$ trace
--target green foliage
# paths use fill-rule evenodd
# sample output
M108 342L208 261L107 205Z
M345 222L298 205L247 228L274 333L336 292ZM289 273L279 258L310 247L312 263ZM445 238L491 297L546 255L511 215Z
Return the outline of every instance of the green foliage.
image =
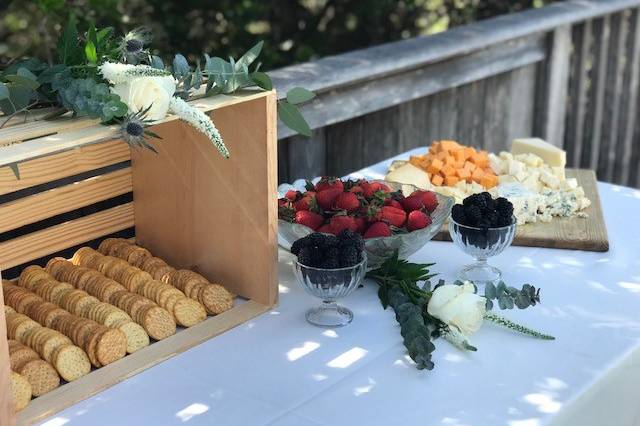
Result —
M485 287L485 292L484 296L487 301L487 310L493 309L493 300L496 300L500 309L513 309L515 305L520 309L526 309L527 307L534 306L540 302L540 290L529 284L524 284L520 290L514 287L508 286L501 280L496 286L489 282Z
M61 102L63 106L79 115L84 115L94 118L99 118L104 122L108 122L114 118L126 116L127 111L127 106L120 99L117 95L111 93L108 86L104 83L99 83L92 79L88 78L83 79L77 78L72 78L69 73L59 73L54 79L52 83L52 88L57 91Z

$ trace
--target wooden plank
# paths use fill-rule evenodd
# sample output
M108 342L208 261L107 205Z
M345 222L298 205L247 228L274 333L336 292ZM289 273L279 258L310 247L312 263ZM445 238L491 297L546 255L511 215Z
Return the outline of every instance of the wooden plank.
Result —
M6 145L47 135L51 135L68 131L81 129L93 126L100 122L96 119L70 117L63 117L53 120L46 120L34 121L24 124L11 126L0 130L0 147Z
M292 181L302 178L303 179L318 176L322 176L326 174L326 151L325 130L323 128L314 130L311 138L300 136L292 136L287 140L288 153L287 157L289 178Z
M585 144L583 148L580 167L588 168L595 170L597 167L603 119L605 89L607 68L607 60L610 32L610 21L608 15L603 18L593 21L593 33L594 37L592 67L589 74L590 82L589 101L586 122L589 124L585 130Z
M92 125L81 129L69 131L51 136L47 136L20 143L0 147L0 166L21 162L31 159L86 145L117 138L120 130L119 126ZM248 89L233 95L220 95L213 97L196 99L189 104L206 112L226 106L235 105L242 102L269 96L270 92ZM177 120L177 116L169 115L165 118L158 121L156 125ZM20 126L11 129L19 131ZM4 132L0 129L0 138Z
M628 97L628 91L623 89L623 84L625 65L625 49L628 30L628 15L624 12L612 15L610 41L605 89L604 113L603 128L599 149L597 173L604 181L611 182L613 178L616 154L618 142L620 125L619 120L622 99Z
M578 169L566 169L567 177L575 177L583 188L587 197L591 200L591 206L583 211L589 216L585 218L573 217L554 217L552 221L547 223L532 223L518 226L513 245L518 246L524 246L604 252L609 250L609 244L607 231L597 187L597 180L594 170ZM451 241L446 224L434 239Z
M251 319L269 310L268 306L249 300L219 315L212 317L194 326L179 330L175 335L154 343L113 363L93 371L89 374L75 381L66 384L34 400L22 411L18 413L17 420L20 425L29 425L37 423L50 416L76 403L92 396L151 367L160 363Z
M571 27L567 24L555 29L549 36L549 51L548 58L541 74L542 84L540 89L542 94L541 101L537 106L538 110L537 115L541 118L536 133L553 145L562 147L564 142L565 120L567 105L567 94L570 63L571 43Z
M505 143L510 144L513 139L527 135L533 135L534 102L528 102L523 100L531 99L535 99L535 89L537 66L533 64L510 71L511 84L509 90L509 96L506 102L506 107L509 112L509 119L507 123L507 130Z
M117 140L86 146L62 152L45 157L26 161L20 164L21 179L17 180L12 171L5 167L0 167L0 195L20 190L44 183L114 164L130 160L130 150L127 144Z
M629 32L628 43L625 54L627 59L626 66L625 81L623 85L625 91L624 100L625 98L624 108L620 116L621 138L616 155L616 160L614 180L620 184L627 185L631 182L631 169L637 169L637 162L633 163L632 160L634 128L639 121L637 116L640 76L640 9L633 9L629 21Z
M15 424L15 420L12 393L10 387L10 362L8 350L6 323L5 317L3 295L0 290L0 425L11 426ZM0 280L1 283L1 275Z
M572 55L572 68L570 76L569 95L571 107L568 111L567 124L567 131L565 135L565 141L564 145L567 152L567 159L569 167L579 167L580 165L583 147L585 143L584 138L584 132L589 86L589 70L591 58L590 51L593 40L592 33L592 21L587 21L582 24L575 25L573 29L573 39L574 49Z
M0 233L26 225L50 217L67 212L124 194L132 191L131 172L130 167L101 175L19 199L0 205Z
M301 109L312 128L318 128L344 121L401 104L445 90L474 82L504 72L508 71L543 60L545 55L543 39L539 33L528 38L517 39L466 55L452 58L416 69L385 76L373 81L363 82L345 87L338 91L320 93L314 102L304 105ZM279 137L288 137L295 132L280 124L278 131Z
M179 268L196 269L210 280L223 282L229 290L239 295L266 305L274 305L277 299L277 172L276 99L274 91L265 96L233 105L226 105L214 111L215 121L231 154L229 159L222 158L209 139L183 122L168 122L157 126L156 131L164 139L157 147L159 155L146 151L135 151L132 156L136 239L156 255ZM240 117L243 125L237 125Z
M484 96L481 98L483 102L484 112L482 119L482 146L489 151L494 152L498 152L508 149L511 142L508 138L509 122L513 119L509 99L514 96L510 93L511 73L503 73L490 78L484 81ZM522 94L518 94L519 99Z
M483 135L483 124L485 105L485 81L479 81L460 87L457 92L458 126L458 139L461 143L478 147L484 146Z
M73 220L0 243L0 269L7 269L79 244L122 230L133 227L133 203L128 203Z

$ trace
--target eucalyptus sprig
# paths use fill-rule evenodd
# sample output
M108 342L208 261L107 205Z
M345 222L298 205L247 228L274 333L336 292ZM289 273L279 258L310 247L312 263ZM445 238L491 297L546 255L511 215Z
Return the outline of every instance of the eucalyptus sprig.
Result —
M486 283L484 296L487 301L487 310L493 309L493 300L496 300L500 309L513 309L515 305L520 309L525 309L540 302L540 290L529 284L524 284L520 290L514 287L508 286L501 280L497 285L490 283Z

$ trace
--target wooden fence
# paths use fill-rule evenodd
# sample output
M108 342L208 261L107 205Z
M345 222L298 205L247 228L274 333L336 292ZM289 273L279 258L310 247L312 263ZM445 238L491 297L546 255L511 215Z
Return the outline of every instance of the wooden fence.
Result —
M569 166L595 169L600 180L640 187L640 121L638 115L640 60L640 0L569 0L456 28L440 34L390 43L277 70L272 75L280 94L297 85L315 90L319 97L303 109L314 131L312 139L296 136L287 128L279 126L279 178L281 182L323 174L342 175L414 147L427 145L433 140L446 138L496 151L507 148L515 136L539 136L567 150Z

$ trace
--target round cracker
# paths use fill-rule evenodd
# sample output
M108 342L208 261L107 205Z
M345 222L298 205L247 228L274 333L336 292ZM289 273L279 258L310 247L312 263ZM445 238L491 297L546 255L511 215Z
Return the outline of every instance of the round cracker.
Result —
M171 314L166 310L155 305L145 306L140 314L140 322L141 324L147 332L149 336L156 340L161 340L175 334L176 330L176 324Z
M60 378L54 368L44 360L34 360L25 364L18 372L21 375L30 383L33 395L38 396L42 395L58 387L60 383Z
M18 412L26 407L30 401L32 396L32 389L30 384L28 380L24 377L15 371L11 371L10 383L12 395L14 411Z
M185 297L174 304L173 311L174 317L179 325L186 327L192 326L205 320L207 316L205 309L201 304L194 300Z
M52 355L54 367L63 379L69 382L73 381L87 374L91 371L91 364L85 352L77 346L70 344L58 346Z
M112 328L108 328L106 332L104 332L98 340L96 348L96 356L99 362L104 366L122 358L126 355L127 343L125 334L120 330Z
M147 333L142 326L132 321L125 321L116 327L125 334L127 342L127 346L126 351L130 354L135 352L140 349L149 345L150 343L149 337Z

